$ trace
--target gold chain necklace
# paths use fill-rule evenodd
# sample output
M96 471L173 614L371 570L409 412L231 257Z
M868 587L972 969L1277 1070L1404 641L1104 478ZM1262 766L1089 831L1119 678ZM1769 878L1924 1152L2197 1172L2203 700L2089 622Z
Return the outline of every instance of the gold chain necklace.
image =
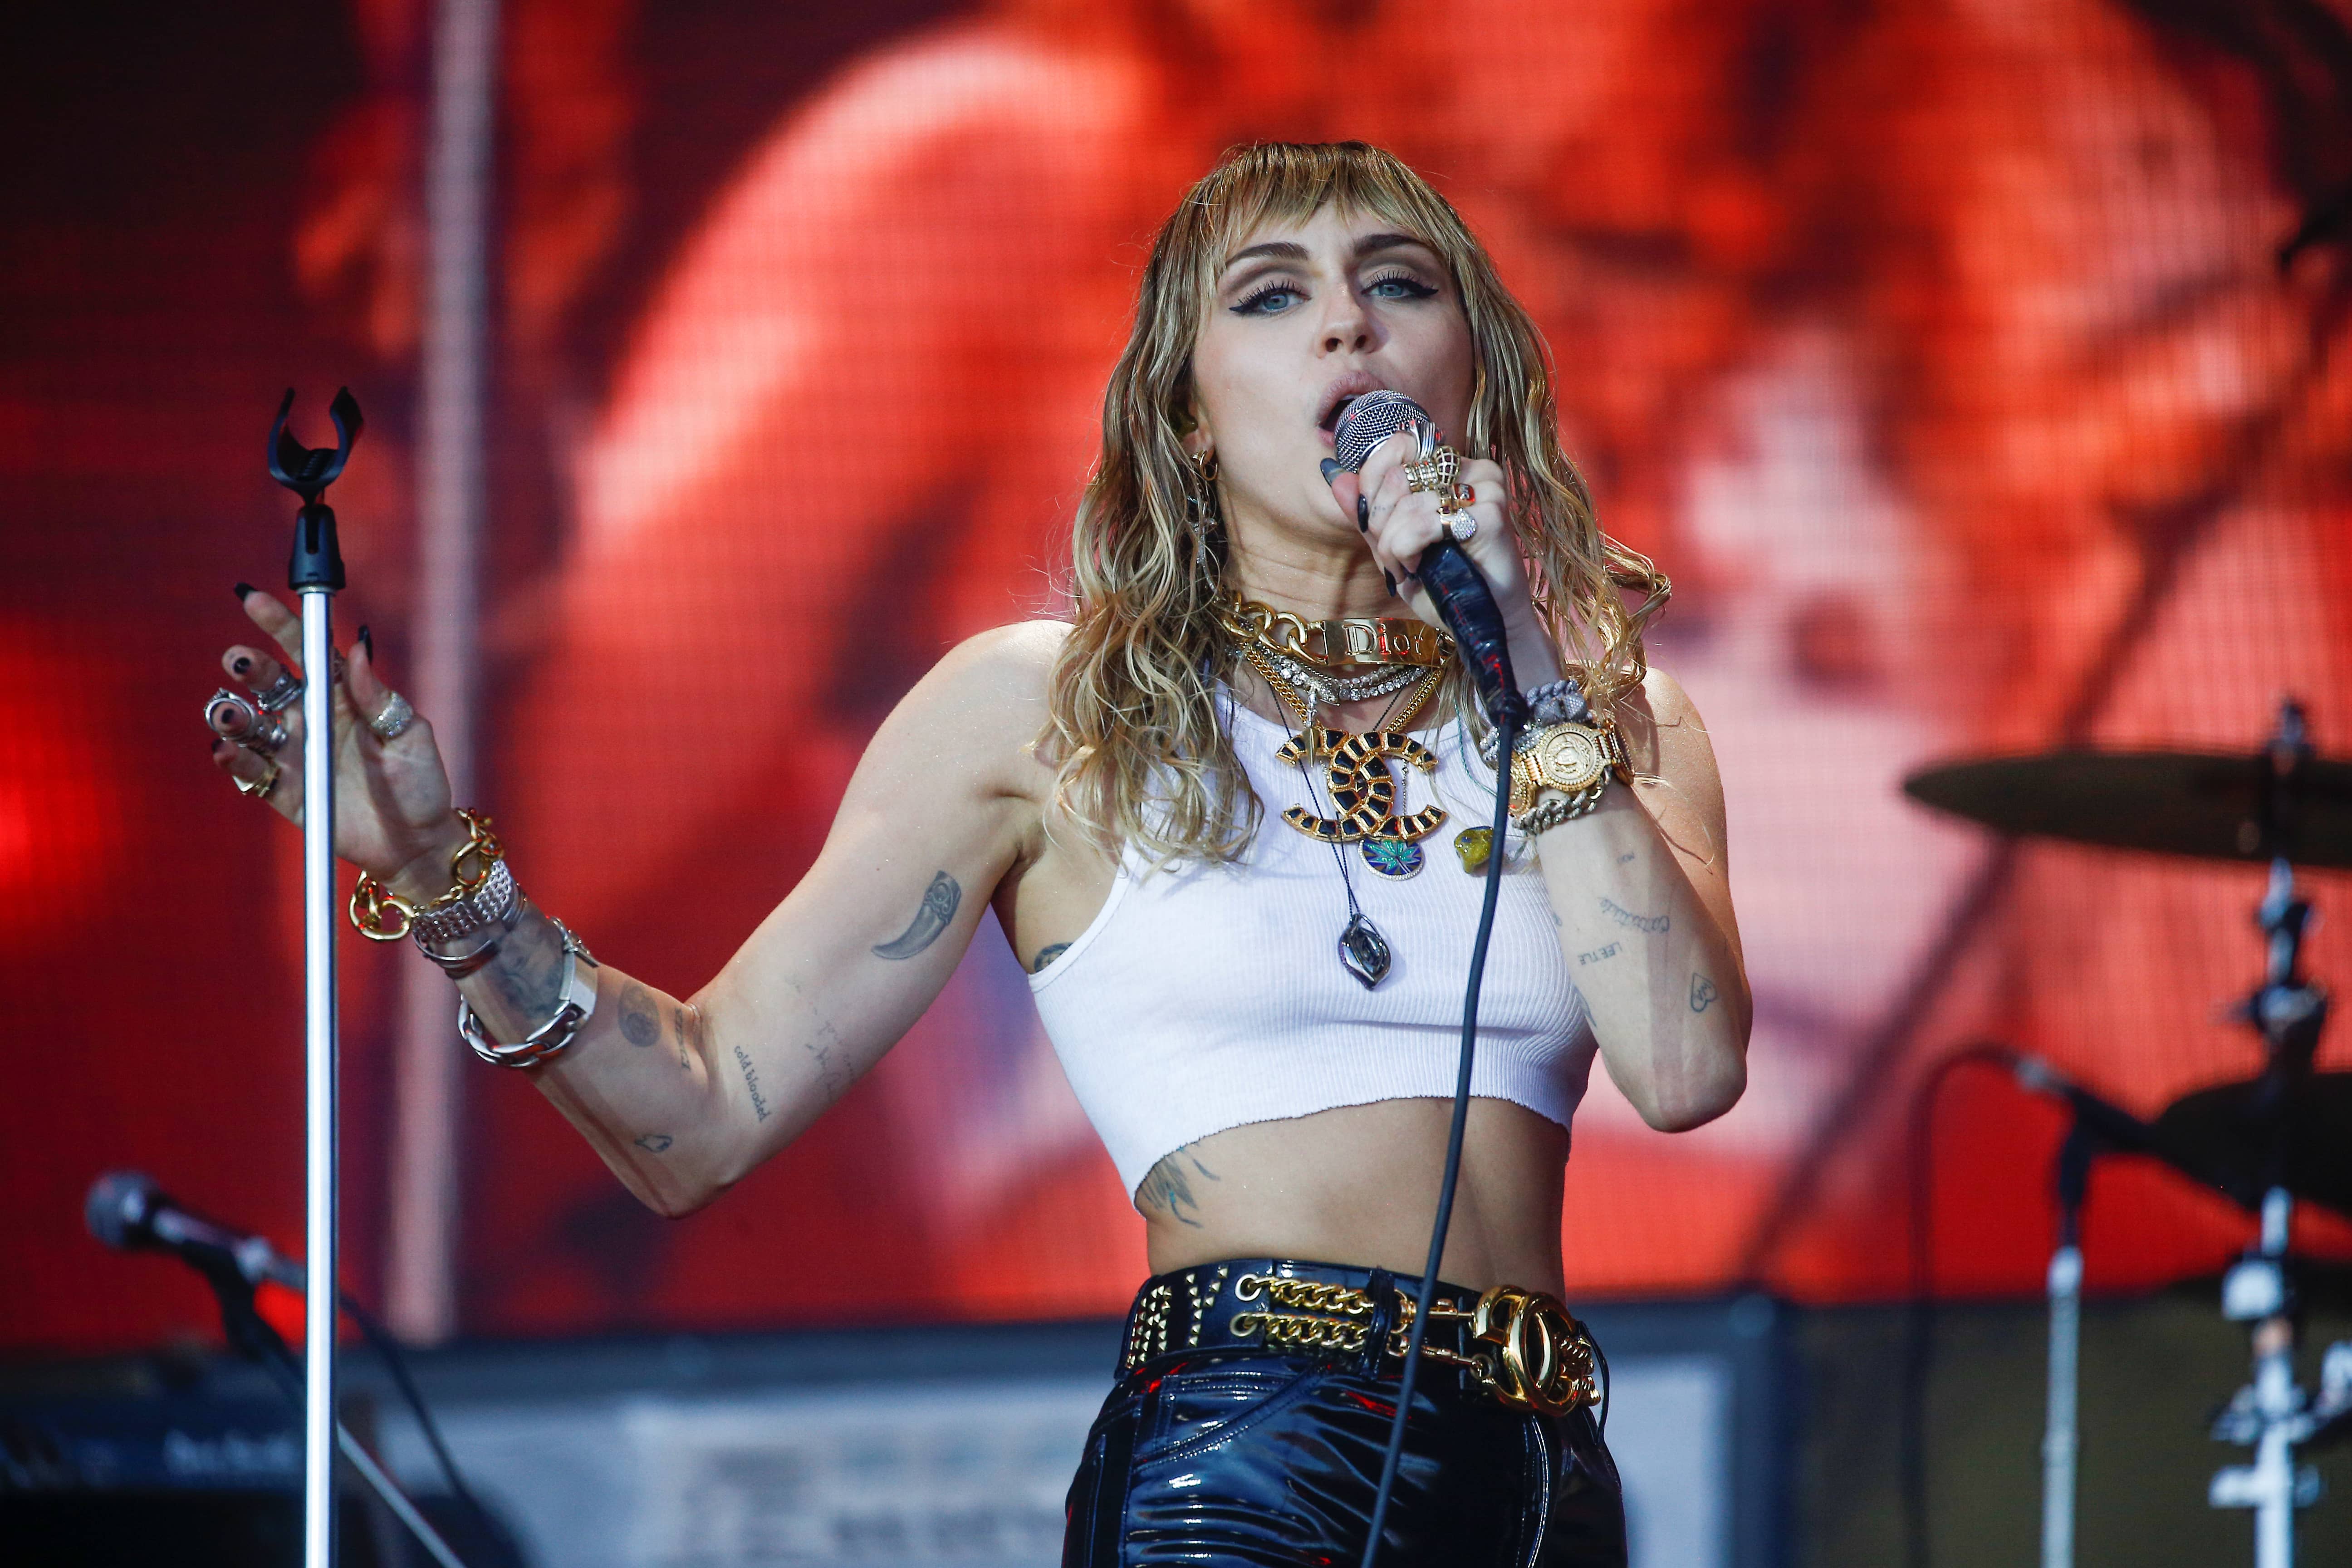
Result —
M1221 601L1217 609L1223 629L1240 645L1261 642L1278 652L1319 667L1355 663L1408 664L1425 668L1441 668L1454 657L1453 638L1442 629L1412 617L1343 617L1312 619L1236 596Z
M1255 641L1243 645L1244 657L1273 690L1286 711L1297 711L1298 731L1276 751L1278 760L1298 766L1307 781L1313 810L1297 805L1285 809L1282 816L1297 832L1334 846L1357 844L1369 868L1385 878L1401 879L1416 874L1426 861L1421 841L1444 824L1448 813L1434 804L1410 814L1398 811L1402 786L1389 765L1394 759L1433 775L1437 755L1404 730L1442 683L1443 668L1430 668L1401 707L1372 731L1360 734L1316 723L1313 705L1278 675L1263 647ZM1305 768L1310 759L1322 762L1334 815L1323 816Z

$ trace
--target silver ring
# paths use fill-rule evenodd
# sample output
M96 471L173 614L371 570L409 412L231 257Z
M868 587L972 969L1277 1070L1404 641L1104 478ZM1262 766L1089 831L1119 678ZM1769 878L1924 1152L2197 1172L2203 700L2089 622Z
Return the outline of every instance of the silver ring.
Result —
M380 741L388 742L397 738L415 721L415 711L405 698L396 691L387 691L385 700L374 715L367 720L367 727Z
M281 748L289 738L289 731L283 722L268 714L256 714L251 725L245 734L234 738L239 745L260 755L272 756Z
M306 687L301 679L281 666L280 675L268 689L258 692L254 701L262 713L277 713L299 700Z
M237 742L260 722L260 716L250 699L222 687L207 700L204 710L205 723L215 734Z
M1477 520L1465 513L1454 513L1444 516L1443 525L1447 535L1457 543L1465 543L1475 538L1478 529Z

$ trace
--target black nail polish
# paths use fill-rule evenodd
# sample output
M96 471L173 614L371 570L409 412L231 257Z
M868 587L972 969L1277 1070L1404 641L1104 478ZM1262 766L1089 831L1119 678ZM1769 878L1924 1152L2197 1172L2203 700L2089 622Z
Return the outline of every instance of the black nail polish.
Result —
M240 657L232 664L232 672L238 677L246 675L252 667L252 660L248 658Z
M252 585L247 583L240 581L234 584L234 591L240 603L256 591Z
M1327 458L1320 461L1319 468L1322 477L1327 484L1330 483L1335 476L1339 470L1339 465L1336 459Z
M1369 505L1368 499L1360 494L1357 505L1360 531L1368 532L1369 521Z
M1383 570L1383 578L1389 593L1391 597L1396 596L1396 583L1394 577L1387 572Z
M366 650L371 665L374 662L371 627L366 625L361 625L356 635L358 643Z

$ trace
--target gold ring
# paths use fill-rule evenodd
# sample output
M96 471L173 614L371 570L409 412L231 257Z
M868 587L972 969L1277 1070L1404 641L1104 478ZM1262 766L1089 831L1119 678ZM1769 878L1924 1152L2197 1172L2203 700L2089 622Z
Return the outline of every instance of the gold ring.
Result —
M268 770L259 779L249 781L232 775L232 781L242 795L266 799L281 775L282 765L276 757L256 752L266 757Z

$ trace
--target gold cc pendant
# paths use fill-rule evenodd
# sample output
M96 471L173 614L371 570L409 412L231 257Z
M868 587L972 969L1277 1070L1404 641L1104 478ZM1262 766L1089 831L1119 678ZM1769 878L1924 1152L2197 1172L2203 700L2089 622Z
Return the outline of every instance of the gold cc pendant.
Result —
M1388 764L1394 758L1433 774L1438 760L1434 752L1407 734L1392 732L1357 734L1319 727L1293 736L1276 752L1280 761L1295 766L1310 758L1322 761L1337 816L1327 818L1297 805L1285 809L1284 819L1297 831L1328 844L1364 843L1367 863L1385 876L1405 876L1419 868L1423 856L1416 841L1431 834L1446 820L1447 812L1434 805L1406 816L1397 815L1398 784Z

